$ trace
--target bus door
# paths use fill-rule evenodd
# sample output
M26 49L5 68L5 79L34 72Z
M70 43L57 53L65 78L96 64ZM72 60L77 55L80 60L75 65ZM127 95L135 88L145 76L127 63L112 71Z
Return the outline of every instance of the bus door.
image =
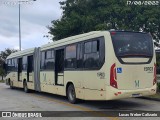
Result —
M18 61L18 81L22 81L22 58L19 58Z
M59 50L55 50L55 85L64 85L64 49L57 49Z
M33 80L33 54L32 56L28 56L27 61L28 65L27 66L27 78L28 82L32 82Z

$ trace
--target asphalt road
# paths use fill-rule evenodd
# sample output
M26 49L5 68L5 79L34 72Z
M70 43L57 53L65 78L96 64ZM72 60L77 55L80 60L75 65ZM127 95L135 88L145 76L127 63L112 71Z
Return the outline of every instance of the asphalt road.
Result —
M141 111L160 111L160 101L153 101L144 99L134 98L125 99L121 100L107 101L82 101L78 104L70 104L65 97L55 95L44 93L32 92L28 93L24 93L22 89L11 89L3 83L0 83L0 111L85 111L85 113L89 112L90 116L91 117L66 117L42 118L40 119L43 120L45 119L50 120L56 119L60 120L65 119L70 120L74 119L79 120L95 120L99 119L116 120L127 120L131 119L136 120L142 119L140 120L149 120L153 119L158 120L160 119L157 117L146 117L148 118L142 117L105 117L92 117L92 115L99 114L103 114L103 111L134 111L132 110ZM0 118L0 120L7 119L9 119L22 120L22 118ZM79 112L78 116L84 116L84 114ZM28 120L33 118L23 118L23 120ZM34 119L39 120L40 118L35 118ZM100 113L95 112L100 110ZM56 113L59 114L63 114L61 113ZM71 114L73 113L68 113Z

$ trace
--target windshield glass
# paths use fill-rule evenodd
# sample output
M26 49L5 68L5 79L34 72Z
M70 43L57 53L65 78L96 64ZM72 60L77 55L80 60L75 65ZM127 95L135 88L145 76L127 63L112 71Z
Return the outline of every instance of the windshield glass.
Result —
M152 39L150 35L146 33L127 32L111 32L111 35L112 39L115 52L117 56L122 57L149 57L153 56L153 46Z

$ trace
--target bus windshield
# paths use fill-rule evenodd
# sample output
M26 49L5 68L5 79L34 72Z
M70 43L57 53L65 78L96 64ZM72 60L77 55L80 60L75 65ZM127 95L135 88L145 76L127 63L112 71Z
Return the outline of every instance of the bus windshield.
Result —
M130 32L111 32L111 35L112 39L115 52L117 57L152 57L153 55L153 44L152 39L150 35L146 33Z

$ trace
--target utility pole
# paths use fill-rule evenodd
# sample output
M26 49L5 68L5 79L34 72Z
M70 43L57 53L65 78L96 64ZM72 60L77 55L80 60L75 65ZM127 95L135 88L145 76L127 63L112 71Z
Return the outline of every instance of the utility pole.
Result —
M19 1L19 49L21 52L21 23L20 16L21 12L20 14L20 6L21 8L20 3Z
M21 3L24 2L37 1L35 0L30 0L26 1L18 1L19 11L19 49L21 52L21 41L22 43L21 38Z

